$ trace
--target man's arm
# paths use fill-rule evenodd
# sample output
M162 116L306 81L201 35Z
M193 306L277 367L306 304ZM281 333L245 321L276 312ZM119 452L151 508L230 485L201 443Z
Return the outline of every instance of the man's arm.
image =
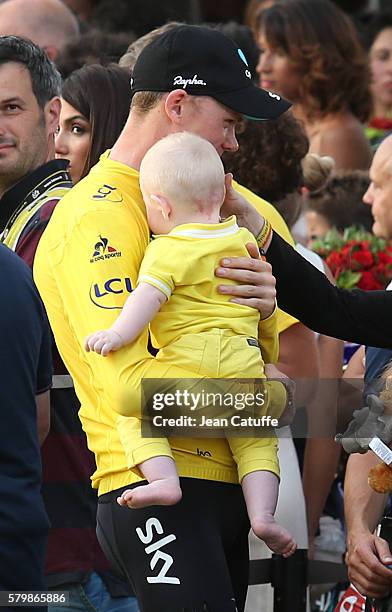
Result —
M278 368L288 376L293 379L303 379L307 382L312 379L317 379L319 374L317 345L314 333L299 322L284 330L279 336L280 346ZM303 405L306 403L305 397L300 404ZM297 359L300 354L301 359Z
M386 541L374 535L373 531L381 518L386 501L386 496L374 492L369 486L367 480L367 475L370 469L380 462L371 451L363 455L354 454L349 457L346 473L344 493L348 551L346 560L348 565L350 579L356 588L364 595L371 597L381 597L387 594L392 588L392 570L386 568L385 564L392 564L392 556Z
M392 323L388 314L392 308L392 292L376 291L344 290L334 287L323 274L316 269L300 255L274 231L271 240L262 245L276 278L277 298L279 307L301 321L307 327L322 334L333 337L379 347L392 347ZM230 181L226 181L226 200L224 201L223 215L236 214L238 223L257 236L263 227L264 218L248 201L231 186Z
M276 280L277 298L280 308L288 312L314 331L330 336L369 345L383 347L392 346L392 321L388 314L392 309L392 292L378 291L345 290L334 287L323 274L316 269L274 232L267 254L267 260L271 263Z
M369 470L379 463L379 459L370 451L365 454L352 454L349 458L346 471L345 486L345 512L347 528L347 542L348 546L347 561L350 579L361 592L369 596L382 596L388 593L392 587L392 571L383 566L392 562L392 556L387 543L372 533L381 518L386 501L386 496L377 493L368 485L368 476ZM373 349L372 359L368 359L368 352L366 350L365 393L374 392L373 385L375 378L379 377L390 357L387 351Z
M341 450L341 446L334 441L336 429L338 391L342 371L343 343L338 340L321 335L318 340L318 345L320 365L320 378L318 382L316 391L307 406L309 437L306 442L303 471L303 482L307 511L309 540L311 549L325 504L337 471Z

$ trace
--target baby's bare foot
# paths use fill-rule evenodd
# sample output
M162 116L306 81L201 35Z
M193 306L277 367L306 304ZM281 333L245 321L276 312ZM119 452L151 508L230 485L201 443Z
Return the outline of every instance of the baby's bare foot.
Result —
M117 498L117 502L122 506L134 509L154 505L173 505L177 503L181 500L182 494L181 489L178 483L178 479L168 478L154 481L148 484L124 491L121 496Z
M265 515L255 518L251 521L252 529L256 536L263 540L272 551L285 557L289 557L295 552L297 545L295 541L287 530L275 522L273 515Z

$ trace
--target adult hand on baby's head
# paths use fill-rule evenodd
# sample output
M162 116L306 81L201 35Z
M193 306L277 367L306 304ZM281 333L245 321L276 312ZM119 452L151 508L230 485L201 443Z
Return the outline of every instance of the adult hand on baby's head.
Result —
M234 190L233 185L232 187L233 175L229 173L225 175L225 198L221 209L223 217L226 218L232 215L238 215L242 211L247 209L250 205L241 194Z
M276 302L275 278L272 273L272 268L270 264L262 260L255 244L250 243L246 246L251 257L246 257L226 258L221 261L221 266L216 271L216 275L220 277L234 280L239 284L233 285L220 285L218 289L220 293L234 296L231 301L258 309L262 319L266 318L271 315L275 308Z

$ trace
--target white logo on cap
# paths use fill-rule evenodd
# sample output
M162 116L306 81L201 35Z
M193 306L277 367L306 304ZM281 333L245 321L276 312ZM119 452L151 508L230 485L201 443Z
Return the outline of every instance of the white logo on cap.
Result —
M243 52L239 47L237 50L239 56L244 63L245 63L247 67L248 65L249 67L248 62ZM247 78L251 79L251 73L248 68L245 71L245 76L246 74Z
M278 100L281 100L281 98L278 94L268 91L269 96Z
M208 84L202 80L197 78L199 76L196 74L191 78L185 79L180 75L175 76L174 79L173 84L182 86L184 89L189 85L201 85L205 86Z

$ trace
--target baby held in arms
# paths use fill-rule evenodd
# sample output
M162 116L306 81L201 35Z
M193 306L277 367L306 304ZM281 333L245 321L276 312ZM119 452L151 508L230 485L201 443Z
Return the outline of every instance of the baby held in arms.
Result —
M153 342L160 349L155 360L184 368L189 372L188 378L257 379L271 377L279 380L264 382L268 399L268 411L278 418L291 404L288 380L271 362L278 359L278 338L275 311L262 320L258 310L218 293L219 280L213 273L223 257L249 257L246 244L256 244L255 238L247 229L238 227L234 215L221 222L220 214L226 191L224 168L215 148L207 141L193 134L182 132L169 135L156 143L143 158L140 169L140 184L147 211L148 224L154 236L146 251L139 273L138 284L125 303L121 313L110 329L95 332L86 338L85 349L105 356L134 341L148 324ZM274 515L278 496L279 474L276 437L272 429L265 438L226 437L238 471L252 529L274 552L288 556L296 550L296 543L288 532L275 522ZM171 457L160 456L149 459L138 466L148 484L125 491L118 500L119 505L135 508L151 505L170 505L181 500L181 486L175 462ZM151 379L154 374L152 358Z

